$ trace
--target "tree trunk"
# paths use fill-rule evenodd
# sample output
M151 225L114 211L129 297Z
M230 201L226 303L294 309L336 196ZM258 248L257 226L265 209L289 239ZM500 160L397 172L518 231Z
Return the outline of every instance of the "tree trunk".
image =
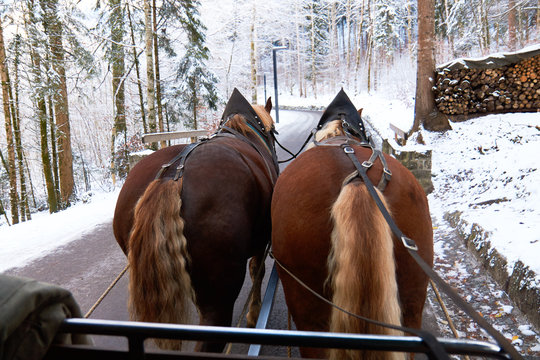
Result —
M299 94L300 98L304 96L303 83L303 77L301 57L301 53L300 32L300 24L298 18L298 4L299 3L295 2L295 20L296 42L296 46L297 68L297 77ZM265 102L268 99L264 99Z
M454 37L449 32L448 22L449 14L448 4L448 0L444 0L445 21L446 23L446 36L447 34L450 49L450 53L454 56L455 56L454 42ZM410 36L410 31L409 33L409 40L410 42L409 51L412 55L412 39ZM409 25L412 21L410 18L410 4L409 2L408 8L409 20Z
M418 0L418 40L417 63L417 74L414 124L410 132L419 131L421 123L426 130L437 131L442 131L450 129L449 121L443 114L438 112L435 102L433 93L431 89L433 85L432 82L435 77L435 65L434 42L435 35L434 16L434 0Z
M252 14L250 30L250 54L251 76L251 84L252 104L257 104L257 79L256 56L256 46L255 48L256 34L255 24L256 18L256 7L255 2L253 2L252 9Z
M49 42L51 49L53 69L58 77L54 97L54 108L57 131L60 181L61 201L64 208L69 206L74 189L73 162L71 142L71 135L69 115L69 110L66 75L64 58L63 37L63 30L62 25L58 17L57 0L42 0L41 3L45 16L43 20L46 33L49 37Z
M111 49L112 85L114 110L114 123L112 131L112 142L111 146L112 150L112 164L113 183L116 175L124 179L128 171L127 140L127 132L125 108L125 88L124 84L125 70L124 49L123 45L124 39L124 15L121 0L109 0L109 4L111 8L110 22L111 30Z
M356 53L355 70L355 94L358 94L358 81L360 66L360 62L362 57L363 51L365 44L363 40L364 32L363 21L364 23L365 5L365 0L362 0L360 12L360 16L359 21L357 27L357 40L355 49Z
M371 2L372 1L368 0L367 7L367 15L369 27L369 30L367 44L368 49L367 50L367 56L366 54L368 64L367 69L367 90L369 94L371 90L371 71L372 63L373 41L373 22L371 10Z
M50 214L58 211L58 201L55 193L50 155L48 147L47 117L46 104L43 92L38 89L43 88L41 69L41 60L37 50L39 41L36 37L35 31L30 30L29 27L36 26L35 13L33 0L28 0L27 7L28 22L25 16L25 24L27 35L30 40L31 44L30 54L32 66L32 71L34 79L34 89L36 89L34 95L34 101L36 105L36 112L38 115L40 127L40 134L41 156L44 175L46 184L49 209Z
M16 225L19 221L17 182L16 164L15 157L15 148L12 123L12 116L10 106L9 89L10 85L7 64L3 34L3 25L0 18L0 76L2 84L2 93L5 123L7 145L8 151L8 172L10 187L10 203L12 223Z
M316 69L316 63L315 40L315 29L314 8L314 4L312 3L310 4L311 14L311 69L312 67L311 72L312 82L314 97L316 100L317 96L317 83L316 76L317 78Z
M54 113L53 99L50 95L48 98L48 104L49 114L47 119L50 137L50 144L51 164L52 168L53 180L55 195L57 202L61 199L60 185L59 166L59 160L56 143L57 141L55 120ZM44 111L47 111L45 107ZM47 81L50 83L50 80ZM47 70L47 74L49 73ZM44 131L47 132L47 130Z
M338 50L339 49L338 42L337 30L336 9L336 3L332 2L330 6L330 14L329 18L330 22L330 52L331 66L335 72L335 76L331 76L330 80L330 84L331 88L336 88L336 79L341 80L341 67Z
M156 132L155 96L154 72L153 51L152 17L152 14L150 0L144 0L145 24L145 35L146 43L145 41L147 65L146 63L147 71L147 92L148 114L148 119L149 131L152 133ZM153 143L151 148L157 149L157 143Z
M24 168L24 154L22 144L22 139L20 122L19 89L19 79L20 49L20 36L17 34L15 43L14 68L15 79L14 80L14 96L10 93L10 98L14 99L14 104L13 102L12 107L14 133L18 165L19 170L20 192L21 197L20 200L20 209L21 219L23 222L32 218L29 210L27 189Z
M153 4L152 8L153 12L153 43L155 62L154 61L155 69L155 81L156 89L157 111L159 127L160 132L164 132L164 124L162 107L161 96L162 98L161 90L159 58L159 54L157 32L157 19L156 0L153 0ZM160 141L161 148L166 147L166 141Z
M142 87L142 83L140 75L140 66L137 53L134 32L130 8L129 4L126 5L128 15L132 45L132 53L136 70L137 82L139 98L141 115L143 126L143 132L146 133L148 132L148 127L147 127L145 110L144 105L144 100Z
M480 5L482 10L481 14L482 18L482 24L483 36L485 47L489 52L490 50L490 45L491 41L490 37L488 15L488 9L485 7L488 6L485 1L486 0L481 0Z
M515 51L517 46L516 29L516 4L515 0L508 0L508 46L510 51Z
M352 17L351 12L352 12L351 8L352 4L351 5L351 0L347 0L346 7L346 18L347 34L346 59L345 80L348 89L350 82L350 78L351 56L351 38L352 34L351 29L351 21Z

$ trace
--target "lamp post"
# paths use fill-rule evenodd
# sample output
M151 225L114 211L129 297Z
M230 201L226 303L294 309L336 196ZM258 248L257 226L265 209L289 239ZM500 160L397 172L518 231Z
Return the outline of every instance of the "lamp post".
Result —
M266 73L263 74L264 88L264 101L268 100L267 99L267 89L266 85L267 87L266 77Z
M277 75L276 54L276 52L280 50L286 49L289 47L285 46L275 46L272 48L273 58L273 64L274 80L275 100L275 105L276 123L279 123L279 113L278 96Z

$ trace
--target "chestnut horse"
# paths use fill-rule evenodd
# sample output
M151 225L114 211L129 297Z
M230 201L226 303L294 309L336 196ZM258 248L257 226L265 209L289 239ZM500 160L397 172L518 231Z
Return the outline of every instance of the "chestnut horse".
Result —
M255 287L248 314L248 326L255 326L261 304L260 287L264 271L256 272L264 261L265 249L270 240L271 226L270 214L271 194L278 175L278 168L274 145L274 125L269 113L272 106L269 98L265 107L253 106L235 89L225 109L220 127L215 135L193 147L181 145L164 148L143 159L131 170L119 195L113 222L114 233L118 243L127 255L130 267L129 306L132 319L145 322L186 323L189 308L193 302L198 308L200 325L219 326L231 326L233 307L244 281L247 261L250 257L250 273ZM225 344L221 342L201 342L196 344L196 351L221 352ZM160 347L179 349L182 343L162 340L157 342Z
M424 191L412 174L395 159L387 155L370 158L374 153L368 142L360 115L342 90L325 111L319 124L315 143L284 169L275 186L272 204L272 249L290 312L298 330L395 335L399 332L363 321L336 309L310 292L308 287L341 308L358 315L382 322L414 328L421 328L422 312L426 296L428 279L398 239L393 236L388 225L348 156L341 145L348 144L360 162L370 160L372 165L367 173L371 182L385 189L378 192L397 225L405 235L416 241L420 255L431 267L433 262L433 234L428 202ZM303 357L312 357L382 359L403 357L402 354L371 351L328 350L313 348L300 348ZM380 183L386 163L387 177Z

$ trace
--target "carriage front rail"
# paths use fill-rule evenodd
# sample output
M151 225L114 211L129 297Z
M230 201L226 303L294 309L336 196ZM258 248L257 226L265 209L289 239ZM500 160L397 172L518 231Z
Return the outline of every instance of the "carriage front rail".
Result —
M354 349L407 352L427 354L429 350L420 337L414 336L394 336L284 330L266 329L273 305L279 279L274 263L266 288L261 310L255 329L154 323L75 318L63 320L59 330L60 333L96 335L126 338L128 343L127 349L122 350L83 345L52 345L44 359L50 360L93 359L105 360L112 359L117 360L128 359L132 360L147 359L230 359L279 359L280 357L260 355L261 345ZM223 341L231 343L251 344L247 354L218 354L146 350L143 341L151 338L161 338L194 341ZM499 359L512 359L499 345L478 340L436 338L448 354L480 356Z
M255 329L200 326L194 325L180 325L119 321L85 319L67 319L61 324L60 332L124 337L128 339L128 350L114 350L89 346L59 345L52 346L45 359L118 359L194 359L198 358L213 359L241 359L254 358L243 355L203 354L165 351L154 352L146 351L144 347L144 340L151 338L163 338L189 340L204 340L280 346L295 346L356 349L424 353L428 351L421 338L414 336L389 336L316 332L285 330ZM448 354L466 355L478 355L501 359L509 359L498 345L486 342L461 339L437 338ZM259 358L276 359L276 357L259 356Z

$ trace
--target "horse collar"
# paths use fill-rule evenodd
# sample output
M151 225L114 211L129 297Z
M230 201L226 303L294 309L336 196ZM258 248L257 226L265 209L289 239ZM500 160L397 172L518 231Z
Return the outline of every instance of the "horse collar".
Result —
M360 138L363 142L370 143L366 133L364 124L357 110L342 88L324 112L316 128L320 129L327 123L334 120L341 120L344 131L352 136Z
M247 123L259 136L263 138L266 144L270 145L270 134L271 129L266 129L263 123L251 105L239 91L236 87L232 93L223 113L220 125L220 127L226 124L228 120L236 114L240 114L245 118Z

